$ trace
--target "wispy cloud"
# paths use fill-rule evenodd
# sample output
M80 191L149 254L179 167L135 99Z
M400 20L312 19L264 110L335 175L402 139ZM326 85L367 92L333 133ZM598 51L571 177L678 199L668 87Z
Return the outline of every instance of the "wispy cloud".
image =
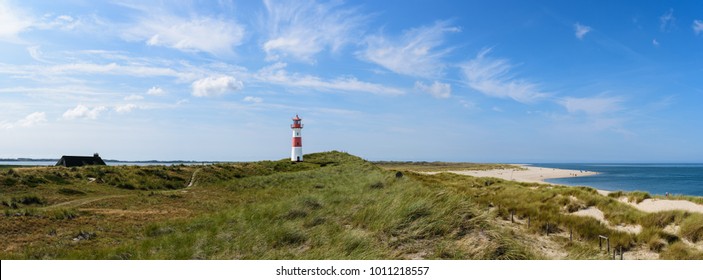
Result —
M426 85L420 81L416 81L415 88L423 92L428 93L436 98L445 98L445 99L450 97L452 92L451 85L446 83L442 83L437 81L430 85Z
M135 101L144 99L144 97L140 95L133 94L124 98L125 101Z
M495 59L487 57L492 49L487 49L478 53L475 59L469 61L461 66L463 71L465 82L472 88L486 95L501 98L509 98L522 103L532 103L547 96L547 94L541 91L538 85L527 80L515 78L510 73L512 66L508 60L504 59Z
M150 14L143 18L132 27L124 31L123 36L126 39L132 41L143 41L150 46L162 46L177 49L183 51L198 51L205 52L217 55L227 55L233 53L233 48L241 44L244 37L245 31L243 26L233 21L213 17L193 15L189 18L185 18L166 14Z
M139 108L140 107L134 104L122 104L124 105L119 105L115 106L115 111L119 113L128 113L135 109Z
M652 43L655 47L659 47L660 46L660 42L659 44L658 40L654 39L653 38Z
M440 48L444 42L444 38L447 33L456 32L460 32L459 28L450 25L445 21L438 21L434 25L420 27L407 30L398 38L392 38L380 35L375 35L369 36L365 39L366 49L358 53L358 57L364 60L375 63L396 73L412 76L430 78L441 76L446 64L442 60L446 54L451 50L447 48Z
M94 120L98 118L101 113L107 109L106 107L102 106L98 106L91 108L81 104L78 104L75 108L67 110L62 116L64 120L85 119Z
M590 26L583 25L579 23L575 23L574 25L575 35L578 39L582 40L586 34L593 30L592 29Z
M229 76L224 76L216 77L213 76L200 79L192 83L192 95L198 97L208 97L219 96L229 92L240 91L243 87L243 83L233 77Z
M317 3L311 0L288 1L263 0L267 13L267 25L268 37L262 46L269 60L277 60L288 57L307 62L314 62L314 55L326 49L335 52L347 43L353 42L359 35L357 29L364 21L365 17L357 13L356 9L342 8L339 2L323 3Z
M7 129L11 129L17 127L31 127L36 125L47 121L45 112L34 112L19 120L14 122L0 122L0 128Z
M263 102L263 99L259 97L247 96L243 98L243 101L248 102L255 103L259 103Z
M595 97L585 97L581 98L575 97L566 97L557 102L564 107L569 113L584 113L588 115L600 115L615 112L622 109L621 103L624 101L621 97L615 97L597 96Z
M154 86L155 87L151 87L147 92L148 95L158 96L162 96L166 94L166 91L164 90L160 87Z
M256 77L260 80L264 82L293 87L307 88L316 90L329 91L364 92L385 95L400 95L405 93L400 89L383 85L361 81L354 77L342 77L330 80L326 80L316 76L305 74L289 74L285 69L286 63L277 63L264 68L257 73Z
M669 9L666 13L661 16L660 17L660 30L664 32L666 32L671 31L674 27L675 29L675 23L676 19L673 15L673 9Z
M0 0L0 41L19 42L18 34L30 28L34 24L31 16L24 11L11 5L7 0Z
M692 28L695 34L698 35L702 32L703 32L703 21L701 20L694 20L692 26Z

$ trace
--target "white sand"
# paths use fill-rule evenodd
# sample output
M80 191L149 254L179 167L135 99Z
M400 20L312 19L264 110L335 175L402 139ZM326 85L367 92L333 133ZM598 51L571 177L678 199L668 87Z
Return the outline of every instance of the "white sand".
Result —
M693 212L703 213L703 205L697 204L690 201L682 200L651 199L644 199L640 204L629 203L641 211L648 212L654 212L676 210L682 210L686 211Z
M574 170L536 167L525 165L516 165L520 167L525 168L525 170L505 169L498 169L474 171L445 171L447 172L478 177L491 177L522 182L539 183L547 183L543 180L554 178L559 178L594 175L599 174L595 172ZM435 174L441 172L425 172L428 174Z
M587 176L599 174L597 172L573 170L537 167L526 165L516 165L527 170L503 169L499 169L476 171L468 171L464 170L456 171L443 171L452 173L477 177L492 177L520 182L539 183L551 184L544 181L551 178L562 178L580 176ZM638 209L645 212L654 212L674 210L681 210L693 212L703 213L703 205L684 200L650 199L646 199L638 204L628 203ZM602 195L606 196L611 192L603 190L596 190ZM436 174L442 172L424 172L427 174Z

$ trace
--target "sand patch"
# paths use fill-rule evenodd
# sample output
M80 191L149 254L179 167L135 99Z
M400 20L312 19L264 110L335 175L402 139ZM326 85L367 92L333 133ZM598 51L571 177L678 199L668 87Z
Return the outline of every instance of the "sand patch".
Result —
M612 225L606 220L602 211L595 207L588 207L588 208L571 213L572 215L588 217L591 217L603 223L608 227L614 230L636 234L642 231L642 225Z
M690 201L682 200L653 199L644 199L640 204L629 203L641 211L648 212L655 212L675 210L681 210L691 212L703 213L703 205L697 204Z

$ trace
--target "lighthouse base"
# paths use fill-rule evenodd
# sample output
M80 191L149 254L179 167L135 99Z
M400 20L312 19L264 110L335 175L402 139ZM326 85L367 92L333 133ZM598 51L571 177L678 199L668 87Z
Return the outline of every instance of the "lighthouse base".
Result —
M291 157L291 161L296 162L302 162L303 160L303 158L302 147L294 147L292 148Z

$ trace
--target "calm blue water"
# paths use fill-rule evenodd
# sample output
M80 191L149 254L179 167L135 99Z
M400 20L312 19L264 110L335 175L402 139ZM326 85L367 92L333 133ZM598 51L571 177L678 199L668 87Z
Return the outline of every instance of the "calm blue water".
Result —
M602 174L597 175L550 179L546 180L551 183L576 186L587 186L610 191L633 191L637 190L662 195L666 193L688 195L703 196L703 164L532 164L539 167L594 171Z

